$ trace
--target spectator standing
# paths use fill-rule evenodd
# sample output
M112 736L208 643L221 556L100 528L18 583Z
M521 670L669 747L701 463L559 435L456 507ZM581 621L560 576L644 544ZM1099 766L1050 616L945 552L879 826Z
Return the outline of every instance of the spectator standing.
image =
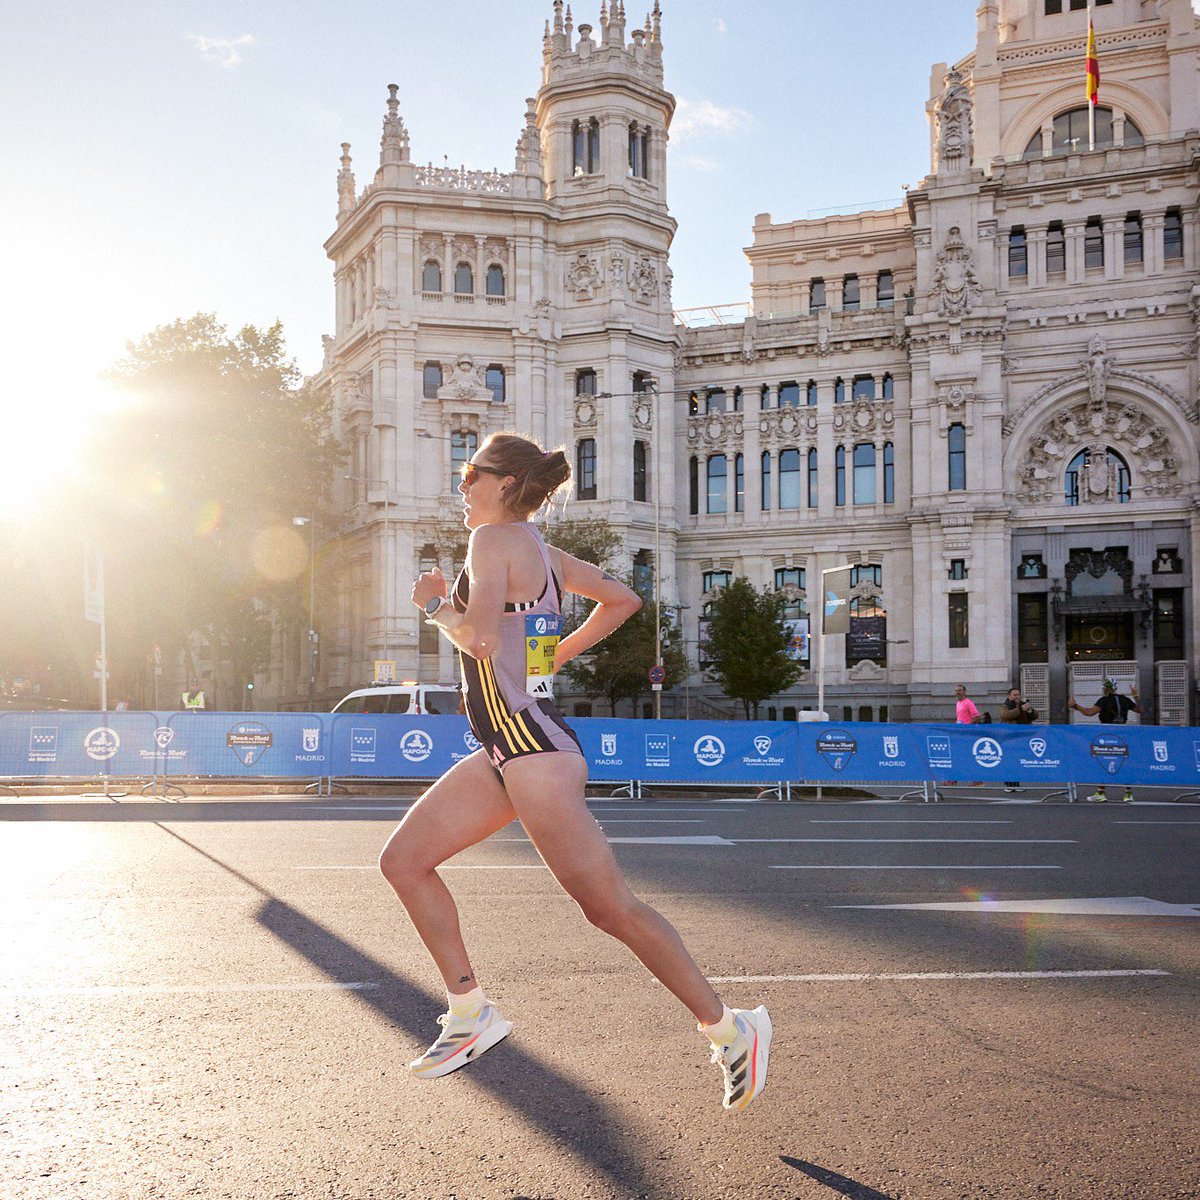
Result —
M1103 693L1094 706L1080 706L1072 696L1068 701L1068 707L1086 716L1097 716L1101 724L1126 724L1129 712L1141 713L1136 684L1131 687L1132 697L1121 694L1113 680L1106 677L1103 682ZM1104 803L1107 799L1105 785L1100 784L1088 798L1092 802ZM1130 804L1133 799L1132 789L1127 784L1122 801Z
M956 707L956 722L962 724L969 724L980 723L980 716L979 711L975 705L967 696L965 685L960 684L955 687Z
M1033 723L1037 718L1037 712L1027 701L1022 698L1019 688L1015 687L1010 689L999 710L999 720L1003 723L1009 723L1021 725ZM1005 786L1005 792L1014 792L1019 790L1020 786L1017 781L1006 781Z

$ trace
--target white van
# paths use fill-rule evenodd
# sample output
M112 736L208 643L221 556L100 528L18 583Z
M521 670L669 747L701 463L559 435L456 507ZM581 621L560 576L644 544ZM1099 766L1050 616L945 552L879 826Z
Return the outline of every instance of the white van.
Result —
M405 681L400 683L375 685L354 690L342 699L333 709L332 713L361 714L455 715L461 712L461 692L458 685L420 684L414 681Z

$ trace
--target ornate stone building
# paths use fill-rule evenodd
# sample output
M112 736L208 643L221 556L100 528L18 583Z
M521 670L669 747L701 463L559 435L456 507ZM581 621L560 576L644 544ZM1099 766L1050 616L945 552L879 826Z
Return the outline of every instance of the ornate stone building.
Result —
M1186 721L1194 694L1200 452L1197 405L1200 34L1189 0L1097 0L1095 18L1102 77L1092 150L1084 101L1082 0L982 0L973 52L933 68L929 104L931 170L895 208L780 222L763 213L753 220L751 315L706 325L671 311L665 144L674 101L663 89L660 12L628 34L621 2L602 7L598 33L556 5L544 37L542 87L529 105L511 174L414 166L392 88L377 173L360 192L344 146L337 228L327 245L337 279L337 324L324 363L353 465L344 492L346 525L330 549L336 581L322 610L324 683L330 696L370 678L372 658L396 659L400 675L451 677L447 652L422 635L406 593L421 565L455 566L453 469L492 428L515 427L571 449L578 470L570 515L603 514L622 534L626 565L652 559L655 495L662 497L663 590L696 659L706 603L735 574L785 592L800 635L824 567L854 563L851 635L827 639L826 707L835 718L948 718L954 683L991 707L1017 682L1051 720L1063 720L1069 692L1091 703L1105 674L1139 685L1149 720ZM711 713L721 700L699 672L663 711ZM816 705L810 672L770 706L780 718Z

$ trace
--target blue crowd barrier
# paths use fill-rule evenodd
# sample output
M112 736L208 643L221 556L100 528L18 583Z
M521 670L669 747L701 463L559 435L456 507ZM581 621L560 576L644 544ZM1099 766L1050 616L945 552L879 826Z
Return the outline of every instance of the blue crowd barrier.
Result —
M996 725L740 722L581 718L568 721L580 739L592 780L671 784L740 783L772 786L781 782L904 784L918 782L1012 782L1028 785L1115 783L1186 788L1200 787L1200 729L1191 727L1071 725ZM288 713L0 712L0 778L188 777L431 778L479 748L463 717Z

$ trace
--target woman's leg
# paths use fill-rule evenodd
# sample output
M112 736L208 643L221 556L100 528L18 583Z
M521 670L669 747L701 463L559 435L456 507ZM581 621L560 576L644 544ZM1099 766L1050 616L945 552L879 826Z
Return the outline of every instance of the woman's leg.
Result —
M693 1013L700 1024L712 1024L722 1017L723 1004L689 954L674 927L655 910L637 899L626 885L604 834L585 805L586 763L579 755L564 752L533 755L511 761L504 769L504 785L516 813L538 851L562 887L573 897L591 923L625 943L644 965Z
M386 843L379 860L379 868L403 904L413 924L441 974L449 993L465 993L476 986L475 976L461 936L457 908L436 867L465 848L476 844L510 823L516 816L505 789L482 749L459 762L428 789L408 813Z

